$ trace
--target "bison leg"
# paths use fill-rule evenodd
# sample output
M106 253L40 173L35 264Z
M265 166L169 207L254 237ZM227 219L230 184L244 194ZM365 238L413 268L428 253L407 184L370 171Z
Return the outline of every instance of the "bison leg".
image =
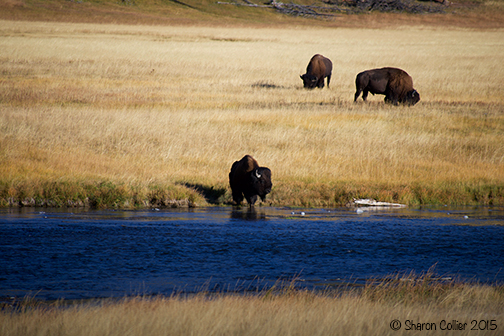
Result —
M247 201L250 207L254 206L257 200L257 195L253 195L249 196L246 196Z
M354 96L354 102L356 102L359 96L362 91L360 88L357 88L355 93Z
M234 202L238 205L240 205L243 200L243 195L241 191L240 192L232 191L232 195Z
M395 106L398 106L399 104L400 103L396 100L386 97L385 96L385 100L384 98L385 103L389 103Z
M331 87L329 86L331 77L330 73L327 77L327 88Z
M364 90L362 94L362 97L363 101L366 101L368 94L369 91L368 90Z
M324 87L324 77L321 77L318 81L318 82L316 86L321 89Z
M398 104L398 98L396 94L392 93L387 93L384 99L385 103L390 103L397 107Z

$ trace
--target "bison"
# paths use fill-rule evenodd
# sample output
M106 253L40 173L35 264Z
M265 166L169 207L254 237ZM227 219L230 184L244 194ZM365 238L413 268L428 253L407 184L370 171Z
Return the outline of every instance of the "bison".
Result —
M330 81L332 70L332 62L327 58L319 54L315 54L311 59L306 69L306 73L300 76L303 81L304 88L312 89L316 87L320 88L324 88L324 78L327 77L327 83L328 89Z
M259 166L256 160L251 155L246 155L239 161L235 161L232 166L229 175L229 181L234 202L239 206L245 197L250 207L254 206L258 196L260 196L262 201L264 201L267 194L271 192L272 185L271 180L271 172L269 168Z
M356 101L362 91L362 98L365 102L369 91L373 94L385 94L385 102L395 105L401 104L415 105L420 99L420 95L413 87L413 80L405 71L397 68L385 67L384 68L368 70L360 73L356 76L356 91L354 97L354 102Z

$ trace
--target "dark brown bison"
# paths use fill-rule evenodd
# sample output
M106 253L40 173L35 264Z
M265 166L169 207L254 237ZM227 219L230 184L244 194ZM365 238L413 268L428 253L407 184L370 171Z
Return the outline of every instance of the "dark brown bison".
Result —
M356 91L354 97L354 102L356 101L362 91L362 99L365 101L369 92L373 94L385 94L385 102L397 105L400 103L411 105L415 105L420 99L420 95L413 87L413 79L404 71L397 68L386 67L384 68L363 71L356 76Z
M254 206L258 195L264 201L267 194L271 192L272 185L271 180L271 172L269 168L259 166L256 160L251 155L246 155L239 161L235 161L232 166L229 175L229 180L234 202L239 205L243 200L244 196L250 206Z
M329 87L330 80L332 71L332 62L327 58L319 54L315 54L311 59L306 69L306 73L300 76L303 81L304 88L312 89L316 87L320 88L324 88L324 78L327 77L327 86Z

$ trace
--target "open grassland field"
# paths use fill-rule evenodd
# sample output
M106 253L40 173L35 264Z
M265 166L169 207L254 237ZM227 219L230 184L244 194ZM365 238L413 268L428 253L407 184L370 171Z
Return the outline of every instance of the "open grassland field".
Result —
M464 285L455 283L437 284L428 277L418 279L409 277L366 286L359 291L315 293L285 289L255 294L237 295L215 295L207 296L203 293L190 297L181 296L150 298L132 298L119 301L99 301L81 304L69 304L64 302L44 303L28 300L4 305L0 311L0 333L4 336L59 335L119 335L265 335L346 335L350 336L373 335L408 335L412 334L427 335L497 335L501 333L504 307L502 287Z
M273 171L273 189L265 204L299 206L340 206L355 198L373 198L412 205L431 204L504 204L504 38L502 1L473 2L451 7L448 14L423 15L375 14L339 16L329 20L290 17L265 9L218 5L208 1L74 1L0 0L0 206L14 205L128 207L228 204L232 200L227 177L232 163L248 153ZM503 329L503 286L479 286L434 280L429 275L374 283L362 287L316 293L280 287L263 293L143 298L73 304L65 302L3 302L0 306L0 335L6 335L410 335L416 328L433 335L496 335ZM355 75L360 71L383 66L401 67L411 75L422 100L413 107L384 105L382 96L370 96L367 103L353 101ZM304 91L300 77L312 55L319 52L332 60L334 67L330 89ZM398 332L391 329L393 319L402 323Z
M295 26L162 26L20 21L0 20L0 206L19 205L123 207L228 204L232 201L227 178L232 163L248 153L272 170L273 189L265 204L300 206L340 206L355 198L371 198L408 204L504 204L504 29L465 29L418 25L378 29ZM391 65L408 71L422 100L413 107L385 105L382 96L369 96L368 102L353 102L355 75L362 70ZM315 52L332 59L334 67L330 88L304 90L300 77Z

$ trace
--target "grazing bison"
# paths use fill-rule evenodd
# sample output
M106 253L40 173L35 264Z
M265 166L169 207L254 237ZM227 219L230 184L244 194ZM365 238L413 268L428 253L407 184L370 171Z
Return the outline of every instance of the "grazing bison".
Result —
M373 94L385 94L385 102L398 105L399 103L411 105L415 105L420 99L420 95L413 87L413 79L404 71L397 68L386 67L384 68L363 71L356 76L356 92L354 96L354 102L356 101L362 91L362 98L365 102L369 91Z
M312 89L316 87L320 88L324 88L324 78L327 77L327 86L329 87L330 80L332 71L332 62L327 58L319 54L315 54L311 59L306 69L306 73L300 76L303 81L304 88Z
M229 175L229 180L233 199L238 205L242 203L244 196L250 206L254 206L258 195L261 197L262 201L264 201L267 194L271 192L272 185L271 180L271 172L269 168L259 166L256 160L251 155L246 155L239 161L235 161L232 166Z

